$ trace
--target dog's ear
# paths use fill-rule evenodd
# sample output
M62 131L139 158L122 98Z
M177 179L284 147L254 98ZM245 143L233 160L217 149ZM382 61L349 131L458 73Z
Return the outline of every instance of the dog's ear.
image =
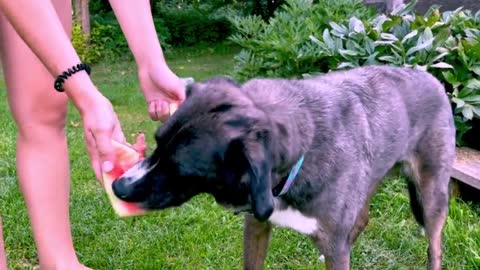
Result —
M264 221L268 219L274 210L274 204L271 183L272 159L270 145L270 137L267 130L253 132L245 137L233 140L229 145L226 155L226 160L228 160L232 167L235 168L236 174L240 175L247 173L249 177L249 181L248 185L250 193L253 215L260 221Z
M225 85L229 86L229 85L238 87L240 86L234 78L225 76L220 76L222 77L213 77L205 81L201 82L190 82L186 84L186 96L187 98L194 94L194 93L203 91L208 85Z
M186 98L188 98L193 94L196 92L201 91L204 87L204 85L200 83L196 83L194 82L186 85Z

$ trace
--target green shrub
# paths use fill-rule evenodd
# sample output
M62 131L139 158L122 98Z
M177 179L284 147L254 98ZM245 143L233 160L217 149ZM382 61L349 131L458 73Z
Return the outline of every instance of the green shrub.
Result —
M170 44L177 46L192 46L197 45L200 43L215 43L223 41L231 34L230 22L224 17L229 13L221 14L213 10L207 5L184 5L180 7L174 6L173 7L162 2L159 2L157 7L159 15L163 20L170 34Z
M114 59L131 55L127 42L118 22L112 13L106 13L108 14L95 15L91 16L91 28L89 36L84 35L81 30L81 26L77 24L74 24L72 34L72 42L80 57L84 62L93 63L105 58ZM154 18L154 22L158 38L164 48L168 48L168 44L170 37L169 32L162 18Z
M128 52L128 45L118 22L115 18L111 12L109 15L99 16L95 15L91 17L91 39L92 43L102 45L102 57L111 59L123 55Z
M169 47L170 46L171 38L170 32L164 20L165 19L153 17L155 18L153 18L157 34L159 40L161 44L165 49Z
M72 44L80 58L82 62L90 63L94 63L99 61L102 56L102 52L103 48L99 45L95 43L90 42L90 36L83 34L80 24L74 23L72 27L72 39L71 37Z
M361 18L367 18L375 14L374 9L365 7L361 0L322 0L314 2L310 0L288 0L267 23L258 16L234 17L230 20L235 28L235 33L229 39L244 48L236 57L236 74L241 80L255 76L276 76L287 77L317 69L327 65L321 61L328 61L328 59L321 59L315 44L308 39L310 35L321 32L327 27L330 21L343 21L352 15Z
M411 12L416 2L414 1L404 9L388 16L384 15L377 16L367 21L362 21L352 17L348 25L342 25L331 22L330 27L324 30L321 38L311 36L311 40L318 46L317 50L326 52L325 56L330 58L329 70L339 69L374 64L387 64L411 67L427 70L443 82L454 108L454 114L457 130L457 143L463 145L462 137L471 127L471 121L475 115L480 117L480 12L474 15L469 11L458 10L441 13L434 7L424 16L418 15Z
M480 11L475 14L461 9L440 13L434 5L424 16L412 12L416 0L401 9L387 15L381 14L368 18L353 16L346 21L333 18L326 26L323 20L302 20L305 24L299 24L294 27L305 36L305 28L312 33L308 38L293 40L294 32L288 27L284 36L280 30L273 30L269 35L268 43L260 41L256 35L249 38L231 38L244 48L236 57L237 75L240 79L256 76L273 76L298 77L335 70L375 64L387 64L417 68L429 71L445 84L449 98L452 103L457 131L457 144L463 144L462 137L471 127L472 117L480 115ZM258 27L257 22L244 25L243 33L254 33ZM306 9L304 5L290 9L284 16L292 16L301 9ZM322 25L323 27L317 30L311 25Z
M93 15L107 14L113 11L108 0L92 0L91 2L90 0L88 4L89 8L89 13Z

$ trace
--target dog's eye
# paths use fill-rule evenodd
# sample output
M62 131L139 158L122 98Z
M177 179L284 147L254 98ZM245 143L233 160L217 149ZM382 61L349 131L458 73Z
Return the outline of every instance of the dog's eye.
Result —
M226 104L222 104L210 110L211 113L224 112L225 112L233 108L234 106L235 105L224 103Z
M239 117L225 121L225 125L235 128L241 127L245 127L251 124L251 119L246 117Z

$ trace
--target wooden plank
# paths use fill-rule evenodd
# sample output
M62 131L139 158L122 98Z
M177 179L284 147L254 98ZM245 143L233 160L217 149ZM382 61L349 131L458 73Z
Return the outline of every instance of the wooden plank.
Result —
M469 185L478 189L480 189L480 151L476 150L466 147L457 147L456 152L456 159L454 163L453 168L452 177Z

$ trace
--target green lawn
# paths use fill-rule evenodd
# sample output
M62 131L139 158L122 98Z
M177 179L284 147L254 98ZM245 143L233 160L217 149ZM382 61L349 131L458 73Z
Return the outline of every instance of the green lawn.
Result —
M102 188L94 179L84 147L82 128L75 125L80 119L72 108L68 130L72 168L71 213L74 238L77 252L81 261L94 269L241 269L242 249L242 218L220 208L209 196L200 196L181 207L141 217L121 219L115 215ZM375 197L372 203L369 226L356 243L352 256L352 269L425 269L426 259L426 241L419 234L409 209L407 193L402 179L392 176ZM8 259L11 269L34 269L37 264L36 254L24 205L15 176L15 127L8 113L3 80L0 79L0 92L2 103L0 107L0 153L0 212L3 217ZM125 134L132 140L138 130L146 133L150 149L153 145L153 133L158 124L149 120L143 98L139 93L134 64L130 61L100 63L93 67L93 78L99 87L112 102L122 123ZM480 269L480 208L457 200L452 200L444 238L444 252L445 269ZM275 228L266 264L267 269L324 269L314 245L306 238L295 232L285 229ZM192 76L197 80L220 74L228 74L233 68L232 53L227 51L200 50L195 52L185 50L169 55L169 65L181 76Z

